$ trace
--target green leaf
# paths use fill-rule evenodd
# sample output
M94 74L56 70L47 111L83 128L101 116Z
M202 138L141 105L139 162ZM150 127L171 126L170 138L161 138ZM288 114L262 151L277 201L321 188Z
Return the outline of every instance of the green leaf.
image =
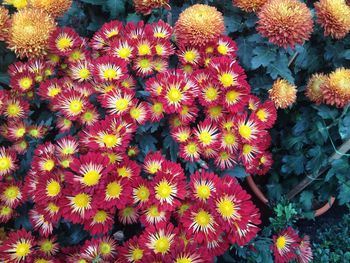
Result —
M316 105L311 106L317 110L317 114L322 118L326 120L327 119L335 119L338 114L338 113L337 109L331 108L330 107L325 105L320 105L318 106Z
M223 175L228 175L232 177L240 178L244 178L250 174L247 174L244 168L240 166L235 166L234 168L226 170L223 173Z
M129 13L126 18L126 22L137 22L141 20L142 18L142 17L135 13Z
M9 83L10 79L8 74L6 73L0 73L0 85L1 83L4 84L9 85Z
M303 191L300 195L299 201L301 202L303 206L306 210L310 210L312 208L313 194L311 191Z
M104 5L103 7L104 11L109 11L111 20L112 19L116 19L118 16L118 18L123 15L124 15L125 11L125 4L124 0L107 0Z
M289 61L287 56L285 53L279 52L276 57L275 61L273 63L269 63L267 66L267 73L273 78L271 79L276 79L280 77L285 79L292 84L294 84L294 79L292 75L292 73L288 67L288 63Z
M282 158L284 165L282 165L281 171L288 174L293 173L293 172L298 175L302 174L304 171L304 166L305 158L303 155L295 156L291 155L287 155Z
M339 133L342 139L345 140L349 138L350 138L350 115L346 116L339 122Z
M231 13L233 14L225 15L224 18L226 29L227 34L239 31L241 30L244 24L243 22L242 24L242 18L239 14L235 13Z
M350 180L348 180L348 181L341 184L339 188L339 192L338 197L340 206L350 202Z
M327 173L325 180L326 182L330 180L334 175L337 175L337 177L341 177L342 174L344 178L346 176L350 167L348 162L347 159L343 158L339 159L337 159L332 161L331 163L331 167Z
M97 5L101 5L105 4L106 1L104 0L80 0L83 2L90 4Z
M254 55L251 61L252 69L256 69L260 67L261 66L266 67L269 63L273 62L276 58L276 54L275 52L276 50L266 45L262 46L256 46L258 47L254 48L253 53Z

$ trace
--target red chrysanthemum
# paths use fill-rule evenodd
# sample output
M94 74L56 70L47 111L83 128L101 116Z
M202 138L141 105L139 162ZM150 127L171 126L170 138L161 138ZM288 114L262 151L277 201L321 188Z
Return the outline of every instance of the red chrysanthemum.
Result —
M273 102L269 100L268 100L258 106L253 112L253 114L255 117L254 119L258 121L260 127L266 129L268 129L272 127L275 122L277 118L277 114L275 106Z
M84 227L84 229L90 233L92 235L98 235L105 234L112 229L114 222L113 218L114 214L115 211L107 211L103 209L97 209L91 216L85 219L83 223Z
M8 175L17 169L17 157L15 152L11 150L4 147L0 147L0 177L2 177Z
M286 48L290 45L293 49L296 44L302 44L309 39L313 29L313 22L311 12L305 4L297 0L271 0L262 7L258 14L259 19L257 29L263 36L268 38L270 42L282 47Z
M203 171L198 173L198 171L193 174L192 174L190 180L191 178L190 184L189 186L192 193L190 196L194 201L199 201L205 203L206 203L212 199L218 188L221 182L219 178L216 174Z
M273 251L276 263L281 263L288 262L294 259L297 257L296 250L298 247L299 237L297 233L290 227L288 227L288 228L282 231L277 235L273 235L273 246L272 244L271 248Z
M304 236L300 242L299 245L297 255L297 259L298 263L309 263L313 261L313 255L311 246L309 238L309 236Z
M124 60L117 58L108 56L104 56L99 58L98 58L94 61L93 72L94 77L96 81L103 82L111 82L120 81L126 78L127 69L126 66L127 66L125 60Z
M58 28L50 34L49 47L51 52L55 54L63 56L67 56L70 53L76 48L81 46L83 42L82 41L79 35L72 29L67 27L62 27L64 28Z
M125 262L131 263L142 262L143 259L145 254L145 251L141 245L138 237L135 236L127 241L122 246L118 247L118 254L119 258Z
M39 213L38 212L36 209L31 209L29 212L29 221L30 221L32 225L34 230L39 232L41 237L47 237L52 234L53 230L53 226L54 227L52 222L46 220L44 215Z

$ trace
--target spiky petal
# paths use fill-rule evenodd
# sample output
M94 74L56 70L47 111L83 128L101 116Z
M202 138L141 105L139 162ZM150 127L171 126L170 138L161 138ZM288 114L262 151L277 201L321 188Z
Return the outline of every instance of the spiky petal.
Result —
M269 91L269 96L271 100L275 103L276 108L280 108L284 109L293 104L296 100L296 95L297 91L296 87L288 83L288 81L283 79L279 79L274 82L274 83L272 87Z

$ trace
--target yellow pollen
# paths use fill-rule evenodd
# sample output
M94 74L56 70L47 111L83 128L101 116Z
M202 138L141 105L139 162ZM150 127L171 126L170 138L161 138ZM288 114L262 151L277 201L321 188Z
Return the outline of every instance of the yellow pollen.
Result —
M191 143L186 146L187 152L191 154L195 154L196 153L198 149L196 144L195 143Z
M150 63L151 64L149 59L145 58L143 60L142 58L139 62L140 68L144 69L148 69L150 67Z
M250 152L254 149L253 148L252 146L248 144L244 144L243 149L243 154L246 155L250 153L252 153Z
M206 185L199 185L196 189L197 195L200 199L204 199L204 200L209 198L211 193L210 187Z
M211 143L212 141L212 137L210 133L206 131L202 131L199 135L199 139L202 143L206 145Z
M44 252L48 253L49 252L53 249L53 243L51 241L47 240L45 241L41 244L40 249Z
M50 211L55 213L59 211L59 207L55 204L53 203L49 203L48 206L47 206Z
M74 204L79 208L87 208L90 203L91 198L90 197L88 194L82 193L77 195L73 198L73 200Z
M219 75L219 79L222 85L226 88L233 85L235 81L234 76L232 74L228 73L223 73L220 77Z
M111 249L111 245L105 242L102 242L99 246L99 250L102 255L106 255L110 253L112 248Z
M267 114L263 109L259 109L261 110L258 110L256 114L259 119L259 120L264 121L268 120L267 119Z
M130 115L133 119L137 119L141 116L141 112L140 109L136 108L132 108L130 111Z
M211 215L207 212L203 210L200 210L195 217L195 220L198 225L202 227L207 227L210 223L212 219Z
M154 174L158 171L161 167L159 163L153 163L149 165L148 169L147 169L149 173Z
M99 172L95 170L91 170L87 172L83 175L83 177L82 181L85 185L89 186L93 186L97 184L98 184L99 180L101 176Z
M110 38L111 38L118 35L119 33L119 31L115 30L111 30L113 31L108 32L107 37Z
M196 58L196 53L193 51L186 51L184 54L184 60L187 62L194 62Z
M102 75L104 76L102 77L106 80L113 80L117 78L118 74L118 72L114 69L113 68L109 68L105 70Z
M81 59L81 55L82 55L80 51L78 50L75 51L70 54L70 58L71 58L75 61L79 60Z
M217 208L219 212L224 218L229 218L233 216L236 210L235 211L235 206L228 198L220 200L218 204L217 203Z
M210 101L216 100L218 96L218 92L217 89L216 89L213 87L209 87L205 92L205 97Z
M130 177L131 175L130 171L125 167L120 167L122 168L118 168L117 171L118 175L122 177Z
M247 125L241 125L239 128L239 132L241 136L245 139L249 139L252 133L252 132L251 128Z
M147 201L149 198L150 194L149 190L145 185L144 187L143 185L139 187L137 191L136 196L137 196L139 200L143 201Z
M61 187L59 183L56 181L51 181L51 182L47 184L46 188L46 192L48 196L53 197L57 196L60 192L61 191Z
M116 109L121 112L126 111L129 105L129 100L128 100L124 98L120 98L122 99L118 99L115 104Z
M232 90L228 92L227 91L226 98L228 102L233 102L237 101L237 99L239 95L239 93L233 90Z
M0 171L7 171L12 166L12 162L10 158L6 156L2 157L0 157Z
M138 48L138 52L140 56L150 55L151 53L151 49L149 45L145 44L141 44Z
M235 136L233 134L227 133L229 134L225 134L223 138L223 139L225 143L225 144L230 145L231 145L235 144L236 140Z
M163 105L159 102L155 103L152 107L154 112L158 114L161 114L163 111Z
M18 115L20 113L21 109L17 104L9 104L7 108L7 112L9 117L14 117Z
M33 80L31 78L27 77L23 78L22 78L19 83L20 86L24 91L30 88L33 82Z
M64 37L60 38L57 42L57 47L59 50L63 50L64 51L68 48L70 48L73 44L73 43L71 39L66 37Z
M3 206L0 211L0 215L7 216L11 214L12 213L12 209L10 207L4 206Z
M283 236L281 236L277 238L276 243L276 247L280 250L284 249L286 246L286 238Z
M176 259L175 263L193 263L193 261L189 258L180 258Z
M179 141L184 142L188 140L189 136L189 134L185 132L184 133L180 133L178 136Z
M24 240L24 243L21 243L17 244L15 251L16 257L19 258L23 258L27 256L31 251L31 246L28 242L27 244Z
M167 35L163 32L155 32L154 35L154 37L159 38L165 38L166 36Z
M89 78L90 76L90 72L87 68L84 68L80 69L80 70L78 74L81 79L85 80Z
M61 92L61 89L59 88L50 88L48 92L48 96L50 97L54 97Z
M114 147L117 144L118 140L116 136L117 135L109 134L105 134L107 135L103 135L102 140L102 141L106 146L108 148Z
M16 132L16 136L19 137L23 137L26 131L25 128L19 128Z
M53 160L49 159L50 160L46 160L43 165L43 170L47 171L51 171L55 166L55 162Z
M157 55L161 56L164 50L162 46L158 44L158 45L155 46L156 51Z
M82 111L83 105L83 103L79 100L75 100L77 99L73 100L69 103L69 109L74 115L78 114Z
M120 48L117 52L118 56L123 59L126 59L130 57L131 53L131 52L130 48L123 47L125 48Z
M156 206L152 206L148 209L149 211L149 215L153 217L158 217L160 214L158 208Z
M171 102L176 103L180 102L182 98L182 94L177 88L173 87L172 86L168 92L168 97Z
M134 261L136 261L142 259L143 255L143 250L139 248L135 248L132 253L132 256L131 256Z
M105 222L108 216L106 212L102 210L101 210L97 212L94 217L93 220L98 223L101 223Z
M109 183L107 186L106 192L108 196L115 198L118 198L120 195L122 190L122 186L118 182L114 181L114 182Z
M225 55L227 54L228 50L228 48L224 45L220 44L219 46L218 44L217 50L220 54Z
M160 237L159 239L155 241L154 245L154 249L156 253L160 253L164 254L168 251L170 247L170 243L167 237Z
M159 183L155 188L157 195L161 197L162 199L166 199L166 198L170 197L170 196L172 192L172 187L165 181L163 181Z

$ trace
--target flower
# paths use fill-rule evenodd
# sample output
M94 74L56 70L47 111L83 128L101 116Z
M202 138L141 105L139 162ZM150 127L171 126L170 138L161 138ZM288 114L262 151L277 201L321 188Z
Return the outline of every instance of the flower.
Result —
M0 177L2 177L8 175L17 169L17 163L16 165L17 159L16 153L11 150L4 147L0 147Z
M186 9L181 13L177 22L176 23L174 32L176 37L176 41L181 45L186 46L190 45L195 46L203 46L211 42L213 42L225 31L224 20L222 14L214 7L200 4L196 4Z
M42 57L47 54L47 49L48 47L50 34L54 31L55 27L55 22L52 17L42 10L40 10L29 8L25 8L27 9L20 10L13 15L11 21L11 25L9 29L9 33L7 41L9 49L15 52L16 55L20 58L24 58L26 57L31 58L38 57Z
M262 8L263 6L267 1L268 0L233 0L233 5L234 5L247 12L255 12Z
M2 245L0 245L0 250L2 255L2 259L9 262L18 262L27 261L34 252L35 241L30 232L28 232L24 229L9 233L9 235Z
M53 231L53 223L49 221L45 220L45 218L43 214L37 213L39 212L35 209L31 209L29 212L29 220L31 223L35 231L38 231L42 237L48 237Z
M169 0L133 0L136 12L144 15L148 15L153 11L151 10L157 8L161 8L163 7L167 9L170 9Z
M59 245L57 242L57 241L56 237L52 236L48 238L43 238L39 240L38 241L37 243L39 252L42 254L49 256L52 256L57 254L59 250Z
M51 16L56 17L62 16L70 7L72 3L72 0L29 0L29 6L30 6L37 9L41 9L45 11L51 15Z
M28 6L28 1L26 0L5 0L4 3L5 4L12 5L16 8L18 9L22 9Z
M125 262L132 263L137 262L141 262L144 256L145 252L143 248L141 247L139 239L135 236L123 244L123 246L118 247L118 256Z
M4 7L0 6L0 41L5 41L7 37L8 30L10 25L10 18L8 10Z
M324 36L330 36L336 39L342 39L347 35L350 30L350 8L348 5L347 1L343 0L320 0L314 4L316 12L317 17L317 21L324 29Z
M317 73L312 75L307 84L305 95L312 101L319 105L320 104L323 102L323 94L322 90L325 83L326 83L327 77L325 74L321 74Z
M334 105L341 108L345 106L350 102L350 69L339 68L334 71L330 73L322 88L323 97L325 102L330 105Z
M298 251L297 255L297 259L298 263L309 263L313 261L313 255L309 238L309 236L304 236L301 240L299 244L299 246L297 250Z
M218 127L214 124L208 119L205 120L198 125L194 131L194 135L198 142L201 147L206 148L215 148L218 142L219 132Z
M258 25L257 29L263 36L268 38L270 42L282 47L286 48L290 45L293 49L296 44L302 44L309 39L313 28L313 22L311 13L305 3L302 3L297 0L271 0L264 5L258 13Z
M282 231L277 235L273 235L273 244L271 248L273 251L276 263L281 263L288 262L294 259L297 257L296 250L298 247L299 237L295 231L290 227L288 227L288 228Z
M58 28L51 33L49 41L49 47L51 52L55 54L63 56L67 55L82 44L82 40L81 40L79 35L72 29L68 27L64 27L62 28Z
M99 58L94 61L93 74L96 80L100 82L107 82L120 81L126 78L127 66L125 60L117 58L106 56L104 56Z
M283 79L279 79L274 82L274 83L272 87L268 92L269 92L269 97L274 103L276 107L276 108L280 108L284 109L291 105L296 101L296 97L297 89L296 87L288 83L288 81Z
M83 223L84 224L84 228L85 230L90 232L91 235L98 235L105 234L110 230L112 229L114 223L113 216L114 213L101 209L99 209L91 215L91 217L85 219Z
M262 104L257 106L257 107L253 112L253 113L255 117L253 118L259 122L259 126L266 129L271 128L275 122L277 118L277 114L275 106L273 102L269 100L267 100Z

